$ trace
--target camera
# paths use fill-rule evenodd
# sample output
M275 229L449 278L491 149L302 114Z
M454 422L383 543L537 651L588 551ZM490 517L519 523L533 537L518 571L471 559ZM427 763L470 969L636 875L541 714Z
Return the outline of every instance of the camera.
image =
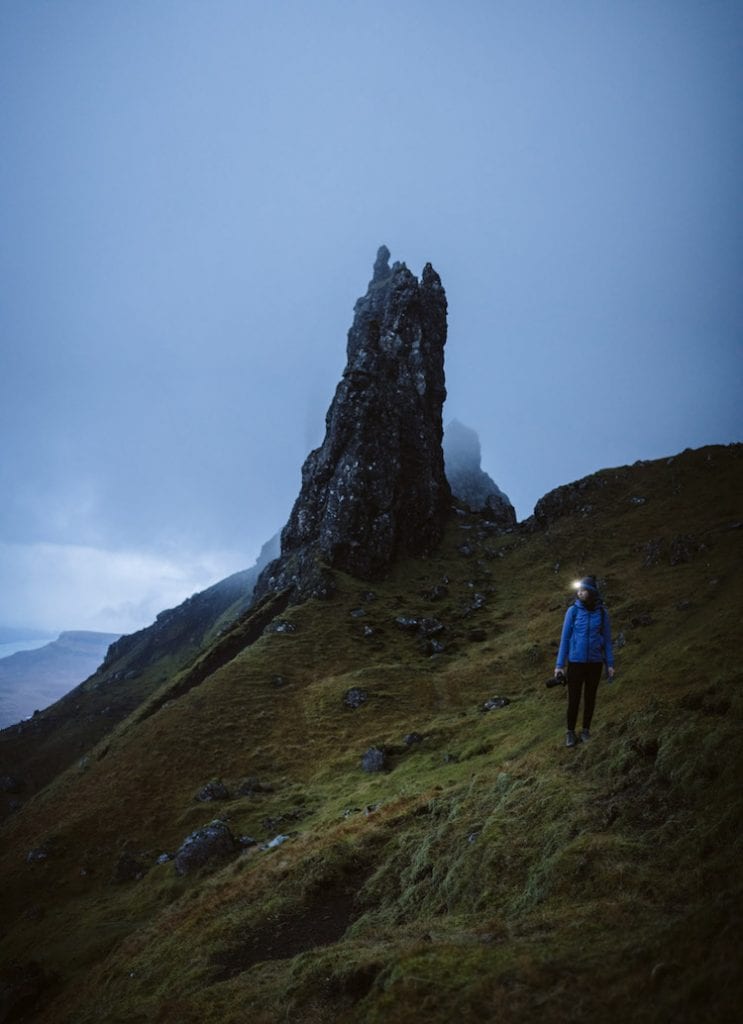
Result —
M546 687L550 688L561 685L565 686L567 681L563 672L557 672L554 676L547 679L545 683Z

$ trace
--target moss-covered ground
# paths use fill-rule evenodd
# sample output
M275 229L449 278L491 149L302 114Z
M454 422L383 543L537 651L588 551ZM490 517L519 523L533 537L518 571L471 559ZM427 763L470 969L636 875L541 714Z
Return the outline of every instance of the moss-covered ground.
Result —
M178 672L164 683L147 715L140 709L4 824L2 841L3 912L1 953L6 963L39 963L45 982L14 1018L44 1022L348 1022L469 1021L734 1021L741 1004L743 673L739 660L743 555L741 447L731 445L596 474L581 491L582 504L544 527L495 536L478 516L454 514L442 548L426 560L401 560L385 580L367 584L336 573L336 595L284 611L296 631L268 633L183 694ZM618 639L616 683L601 683L591 742L571 751L564 747L565 691L547 688L572 580L589 571L599 575ZM236 836L288 839L273 849L255 846L186 878L157 858L216 816L225 819ZM396 616L437 618L444 652L432 655L424 639L395 625ZM114 882L116 864L125 852L147 869L139 880ZM386 750L387 771L364 773L360 757L371 746ZM231 796L214 804L194 797L209 780L222 780ZM349 688L364 689L368 699L355 709L343 702ZM509 704L486 713L482 703L496 695ZM237 789L248 778L264 785L241 797ZM27 862L31 850L45 850L46 859Z

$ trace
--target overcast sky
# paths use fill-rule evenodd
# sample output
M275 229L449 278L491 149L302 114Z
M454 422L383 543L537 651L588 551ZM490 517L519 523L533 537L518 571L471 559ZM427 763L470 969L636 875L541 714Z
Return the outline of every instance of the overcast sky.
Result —
M255 560L260 545L284 523L299 489L301 463L323 436L325 412L345 363L346 333L382 242L418 275L429 259L440 274L449 300L446 421L456 417L479 432L485 468L526 518L543 492L596 470L711 443L743 440L741 318L743 4L721 0L511 0L208 0L5 0L0 6L0 625L128 631L150 623L158 611Z

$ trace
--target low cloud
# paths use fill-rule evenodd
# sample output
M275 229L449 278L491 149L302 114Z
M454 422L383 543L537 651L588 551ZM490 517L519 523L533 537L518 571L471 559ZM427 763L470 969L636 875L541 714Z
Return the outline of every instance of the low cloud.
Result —
M88 546L45 543L17 544L0 544L0 579L14 582L11 587L6 583L0 594L0 625L57 631L79 629L128 633L150 624L160 611L178 604L191 595L246 565L245 559L230 553L159 555L155 553L126 550L109 550Z

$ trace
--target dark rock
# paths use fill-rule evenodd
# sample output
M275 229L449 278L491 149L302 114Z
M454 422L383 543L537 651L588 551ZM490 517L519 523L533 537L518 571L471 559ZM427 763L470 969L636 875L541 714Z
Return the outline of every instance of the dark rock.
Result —
M620 649L626 645L626 638L623 632L619 632L616 636L613 643L614 647Z
M384 771L387 766L387 759L384 751L376 747L372 747L367 750L362 757L361 762L361 766L364 771L370 773L376 773Z
M364 604L373 602L377 600L377 594L373 591L364 591L361 595L361 600Z
M406 734L403 740L406 746L410 746L421 743L424 737L416 732L411 732L413 733Z
M474 556L475 550L471 545L467 544L463 544L457 548L458 553L463 557L469 558Z
M425 618L420 620L419 621L419 630L422 635L426 637L431 637L441 634L445 629L444 625L437 619L433 618Z
M175 869L178 875L184 876L204 866L213 860L230 856L238 849L238 844L228 826L223 821L215 820L208 825L190 834L184 841L177 853L175 859Z
M481 449L478 434L454 419L446 427L443 444L446 474L453 494L459 502L472 512L481 512L498 527L507 528L516 526L516 513L508 497L481 468Z
M399 616L394 620L399 629L406 632L417 632L419 627L419 620L416 618L405 616Z
M344 696L344 704L350 708L356 709L363 705L368 699L368 692L360 688L355 687L349 689Z
M119 857L117 861L113 872L112 881L117 884L140 880L145 875L147 868L130 853L124 852Z
M213 780L205 785L196 795L195 799L198 801L207 802L229 799L229 792L222 782L218 780Z
M482 707L482 711L489 711L502 708L508 706L510 703L510 699L503 697L499 697L495 696L485 701Z
M241 848L245 849L257 846L257 840L247 835L239 836L238 843Z
M441 641L434 639L424 639L421 644L421 649L423 653L429 656L439 655L445 652L445 646Z
M446 339L446 298L439 277L428 263L419 282L403 263L389 267L389 250L380 248L367 294L356 303L354 322L348 334L347 365L326 418L326 437L321 447L310 453L302 469L302 488L281 538L281 557L262 573L255 595L290 587L300 600L314 584L318 566L324 564L367 580L379 577L399 554L427 555L440 542L452 495L444 473L441 414L444 400L444 347Z
M294 633L298 630L296 624L288 620L282 619L275 619L267 625L264 630L264 634L287 634Z
M277 688L281 688L287 685L287 680L285 676L278 674L276 674L271 677L271 685Z
M350 613L351 618L360 618L365 616L366 612L364 608L355 608Z
M444 599L448 596L449 592L448 587L444 584L437 584L429 590L423 592L423 597L430 601L436 601Z
M49 852L47 848L41 847L29 851L26 856L26 863L32 864L33 863L39 863L45 861L49 858Z
M372 627L366 624L363 628L363 633L364 637L371 637L376 635L376 630Z

